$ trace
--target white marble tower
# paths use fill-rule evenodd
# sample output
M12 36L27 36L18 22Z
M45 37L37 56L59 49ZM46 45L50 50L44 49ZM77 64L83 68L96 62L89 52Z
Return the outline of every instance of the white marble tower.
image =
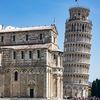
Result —
M91 36L92 24L90 20L88 18L90 10L86 8L80 7L74 7L70 9L69 8L69 12L70 16L68 20L66 21L65 28L65 32L64 49L64 96L81 97L87 97L88 95L88 83L89 73L90 59L91 41Z

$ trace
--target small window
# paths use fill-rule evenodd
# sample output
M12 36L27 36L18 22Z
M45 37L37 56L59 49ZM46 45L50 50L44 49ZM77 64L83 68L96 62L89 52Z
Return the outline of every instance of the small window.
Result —
M15 35L12 36L12 41L15 41Z
M44 39L43 38L43 34L40 34L40 40Z
M5 41L4 40L4 36L1 36L1 42Z
M15 72L14 75L14 80L17 81L18 81L18 72Z
M80 12L79 11L78 16L80 16Z
M24 51L21 51L21 59L24 59Z
M16 59L16 52L14 50L13 55L13 59Z
M40 50L37 50L37 58L40 58Z
M29 59L33 58L32 57L32 51L29 51Z
M26 41L28 41L29 37L27 33L26 36Z
M56 38L54 36L54 44L56 42Z
M56 55L54 53L54 59L56 59Z

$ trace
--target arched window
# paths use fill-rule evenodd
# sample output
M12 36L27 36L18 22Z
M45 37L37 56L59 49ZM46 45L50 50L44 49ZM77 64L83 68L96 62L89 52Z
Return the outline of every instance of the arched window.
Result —
M4 40L4 36L1 36L1 42L5 41Z
M13 59L16 59L16 52L14 50L13 55Z
M43 38L43 34L40 34L40 40L44 39Z
M75 33L77 26L76 28L76 24L74 24L74 31Z
M84 23L82 26L82 32L84 32Z
M32 59L32 51L29 51L29 59Z
M28 41L29 37L27 33L26 36L26 41Z
M12 36L12 41L15 41L15 35Z
M40 58L41 57L40 50L37 50L37 58Z
M17 81L18 79L18 72L15 72L14 75L14 80Z
M21 59L25 59L24 58L25 54L24 56L24 51L21 51Z
M72 31L74 31L74 25L72 23Z
M77 33L79 30L79 24L77 22Z

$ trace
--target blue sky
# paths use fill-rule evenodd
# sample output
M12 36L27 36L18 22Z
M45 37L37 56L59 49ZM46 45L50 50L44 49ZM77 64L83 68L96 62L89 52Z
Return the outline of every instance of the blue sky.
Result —
M68 19L69 15L68 9L72 7L77 6L77 4L73 1L75 0L0 0L0 24L1 24L5 26L12 25L10 26L15 26L24 27L31 26L48 25L53 24L55 18L55 23L57 27L59 34L59 38L58 44L59 42L59 46L63 51L63 42L64 38L65 24L66 19ZM90 8L91 11L90 16L89 18L92 20L93 26L92 35L93 33L92 41L91 58L90 75L90 76L89 80L92 81L99 77L100 80L100 57L100 29L100 0L78 0L80 1L79 4L81 6Z

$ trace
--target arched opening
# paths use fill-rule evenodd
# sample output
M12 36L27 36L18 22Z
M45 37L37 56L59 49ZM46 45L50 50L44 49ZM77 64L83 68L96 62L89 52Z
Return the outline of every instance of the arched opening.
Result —
M33 98L34 96L34 88L30 88L30 98Z
M43 34L42 35L41 33L39 37L41 41L43 38Z
M72 23L72 31L74 31L74 25Z
M78 93L78 91L77 87L74 87L73 90L74 97L77 97Z
M53 95L55 97L57 97L57 81L56 76L54 76L53 83L53 92L54 90Z
M28 84L28 89L27 87L28 91L28 94L29 98L33 98L36 97L36 86L34 85L36 85L34 80L30 80Z
M15 72L14 75L14 80L17 81L18 81L18 72Z
M84 23L82 26L82 32L84 32Z
M64 95L71 97L72 97L72 91L71 87L67 87L66 90L66 94Z

